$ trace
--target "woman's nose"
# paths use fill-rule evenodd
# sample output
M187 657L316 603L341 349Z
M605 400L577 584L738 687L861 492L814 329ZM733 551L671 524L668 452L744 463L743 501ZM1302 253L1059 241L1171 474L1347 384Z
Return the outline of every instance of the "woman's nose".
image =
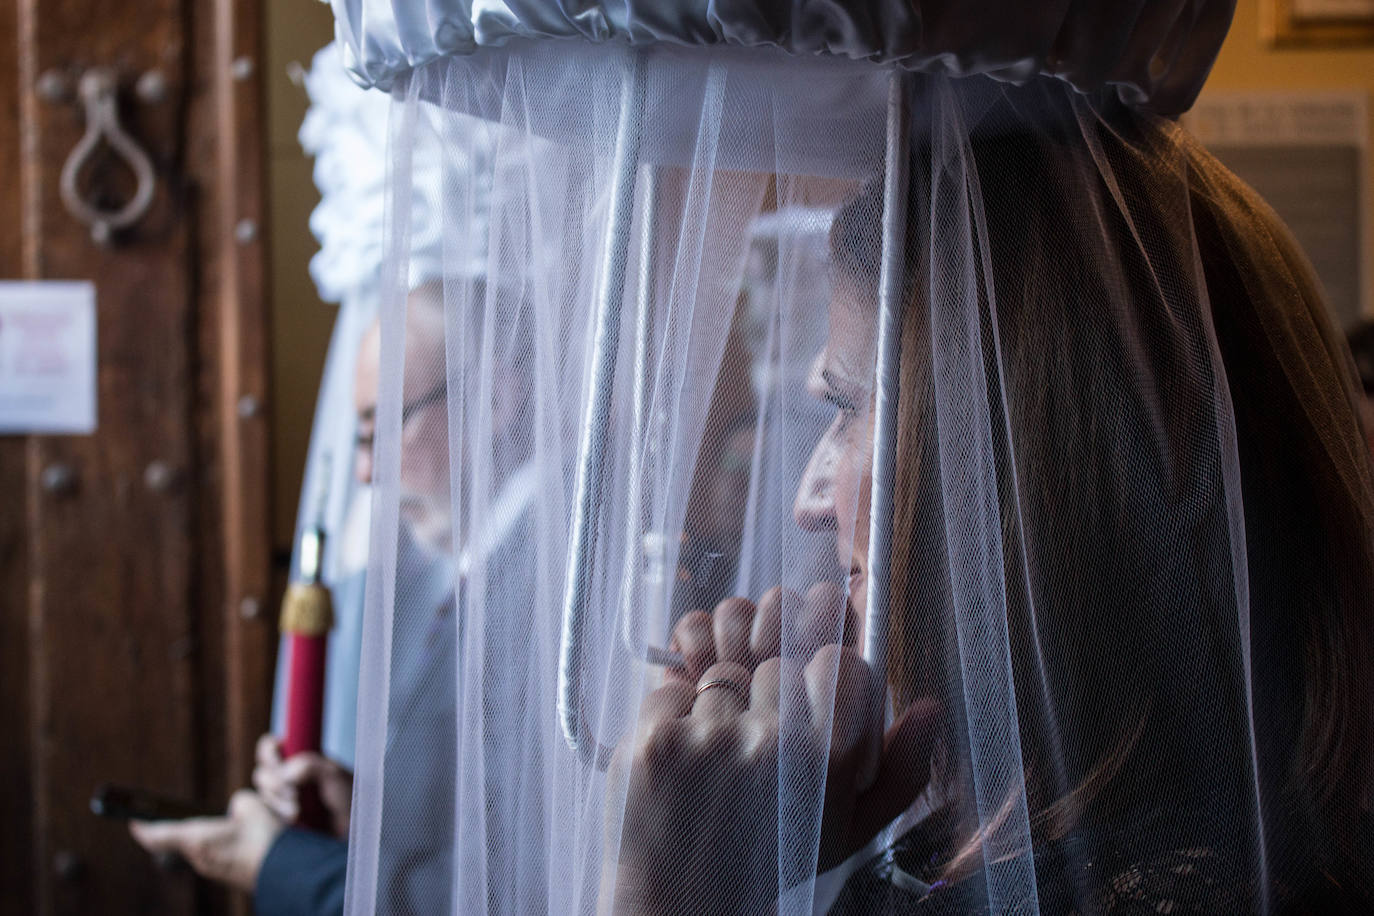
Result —
M371 447L358 447L355 451L355 478L358 483L365 485L371 484L373 471L373 459Z
M833 448L824 439L814 449L803 474L794 501L794 518L800 527L808 531L834 530L837 519L835 508Z

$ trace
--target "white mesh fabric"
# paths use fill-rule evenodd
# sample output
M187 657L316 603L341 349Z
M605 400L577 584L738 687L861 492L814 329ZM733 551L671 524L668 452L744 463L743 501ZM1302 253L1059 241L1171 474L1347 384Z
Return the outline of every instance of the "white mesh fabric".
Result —
M360 485L354 473L358 429L355 396L356 359L361 339L376 322L376 301L361 297L351 298L339 307L321 380L303 478L293 544L291 579L303 579L301 547L303 533L316 527L324 537L319 577L331 589L335 623L329 637L322 730L322 751L347 767L353 760L355 739L357 678L363 610L363 580L368 560L368 533L371 496L369 488ZM289 655L287 638L283 636L278 654L272 718L274 735L285 733Z
M1331 912L1369 902L1369 606L1374 488L1360 439L1349 360L1325 318L1310 270L1270 212L1174 125L1044 78L1016 87L978 77L906 76L907 152L894 171L884 157L891 72L864 64L726 51L626 50L554 42L487 51L418 68L396 94L373 532L348 891L350 913ZM884 216L905 230L893 284L900 321L887 672L878 676L860 658L868 590L873 412ZM485 232L484 281L464 268L410 291L406 213L417 181L441 181L443 235L456 260ZM452 165L430 180L408 166L438 149ZM884 213L884 171L908 185Z
M367 565L370 493L354 474L358 432L356 372L360 342L376 322L382 255L381 215L384 205L388 100L355 86L343 72L337 46L331 42L315 54L305 81L311 104L298 134L303 150L315 159L313 177L322 200L311 213L311 228L321 246L311 261L311 274L322 300L339 304L317 396L293 536L290 575L293 582L318 578L330 588L335 616L326 655L326 681L321 740L324 754L348 767L353 761L364 573ZM290 643L283 635L278 653L272 716L273 734L285 734ZM305 533L316 532L324 538L323 552L301 550ZM364 403L374 397L364 392Z

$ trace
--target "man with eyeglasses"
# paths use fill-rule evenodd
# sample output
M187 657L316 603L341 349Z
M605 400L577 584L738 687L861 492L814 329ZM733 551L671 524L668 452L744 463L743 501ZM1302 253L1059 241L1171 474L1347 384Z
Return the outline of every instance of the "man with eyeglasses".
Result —
M392 664L409 669L394 676L389 716L396 733L388 735L388 760L422 762L404 797L384 799L398 824L411 817L451 819L452 783L456 767L437 763L431 748L454 744L443 732L453 730L453 679L456 632L454 593L464 566L480 560L488 562L523 519L533 497L533 481L516 460L505 465L517 469L498 485L499 500L511 508L489 524L482 558L455 547L449 460L448 394L441 285L432 283L414 290L408 298L405 327L401 449L396 474L403 527L399 547ZM353 775L338 763L316 754L301 754L283 761L276 738L266 735L258 742L254 789L236 792L225 817L130 825L135 837L148 851L179 853L204 877L253 893L258 914L331 914L342 913ZM374 324L362 338L353 381L357 426L354 472L360 483L372 484L377 458L373 446L382 358L380 324ZM447 832L415 829L391 837L389 878L399 899L435 900L430 884L447 883L448 854L442 847L420 848L415 844ZM302 785L314 784L332 818L333 837L291 827ZM496 393L492 421L499 424L518 410L519 385ZM413 753L410 742L422 742L427 753Z
M448 420L444 407L447 398L441 293L435 285L412 292L406 319L404 388L401 412L402 436L399 473L400 511L411 535L421 545L439 554L452 548ZM355 376L355 401L357 424L354 473L360 481L371 483L375 465L374 444L381 358L381 324L374 324L363 338Z

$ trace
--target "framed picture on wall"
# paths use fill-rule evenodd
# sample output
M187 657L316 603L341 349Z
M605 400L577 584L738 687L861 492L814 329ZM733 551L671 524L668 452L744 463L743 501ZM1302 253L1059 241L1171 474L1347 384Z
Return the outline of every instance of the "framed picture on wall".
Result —
M1274 46L1304 46L1374 45L1374 0L1261 0L1261 37Z

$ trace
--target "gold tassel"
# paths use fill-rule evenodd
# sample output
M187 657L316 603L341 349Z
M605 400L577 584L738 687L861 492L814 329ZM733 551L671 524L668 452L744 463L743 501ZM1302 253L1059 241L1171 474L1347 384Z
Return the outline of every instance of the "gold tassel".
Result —
M283 633L311 636L324 636L333 626L334 618L330 593L326 587L320 584L291 583L288 587L283 599L280 620L280 628Z

